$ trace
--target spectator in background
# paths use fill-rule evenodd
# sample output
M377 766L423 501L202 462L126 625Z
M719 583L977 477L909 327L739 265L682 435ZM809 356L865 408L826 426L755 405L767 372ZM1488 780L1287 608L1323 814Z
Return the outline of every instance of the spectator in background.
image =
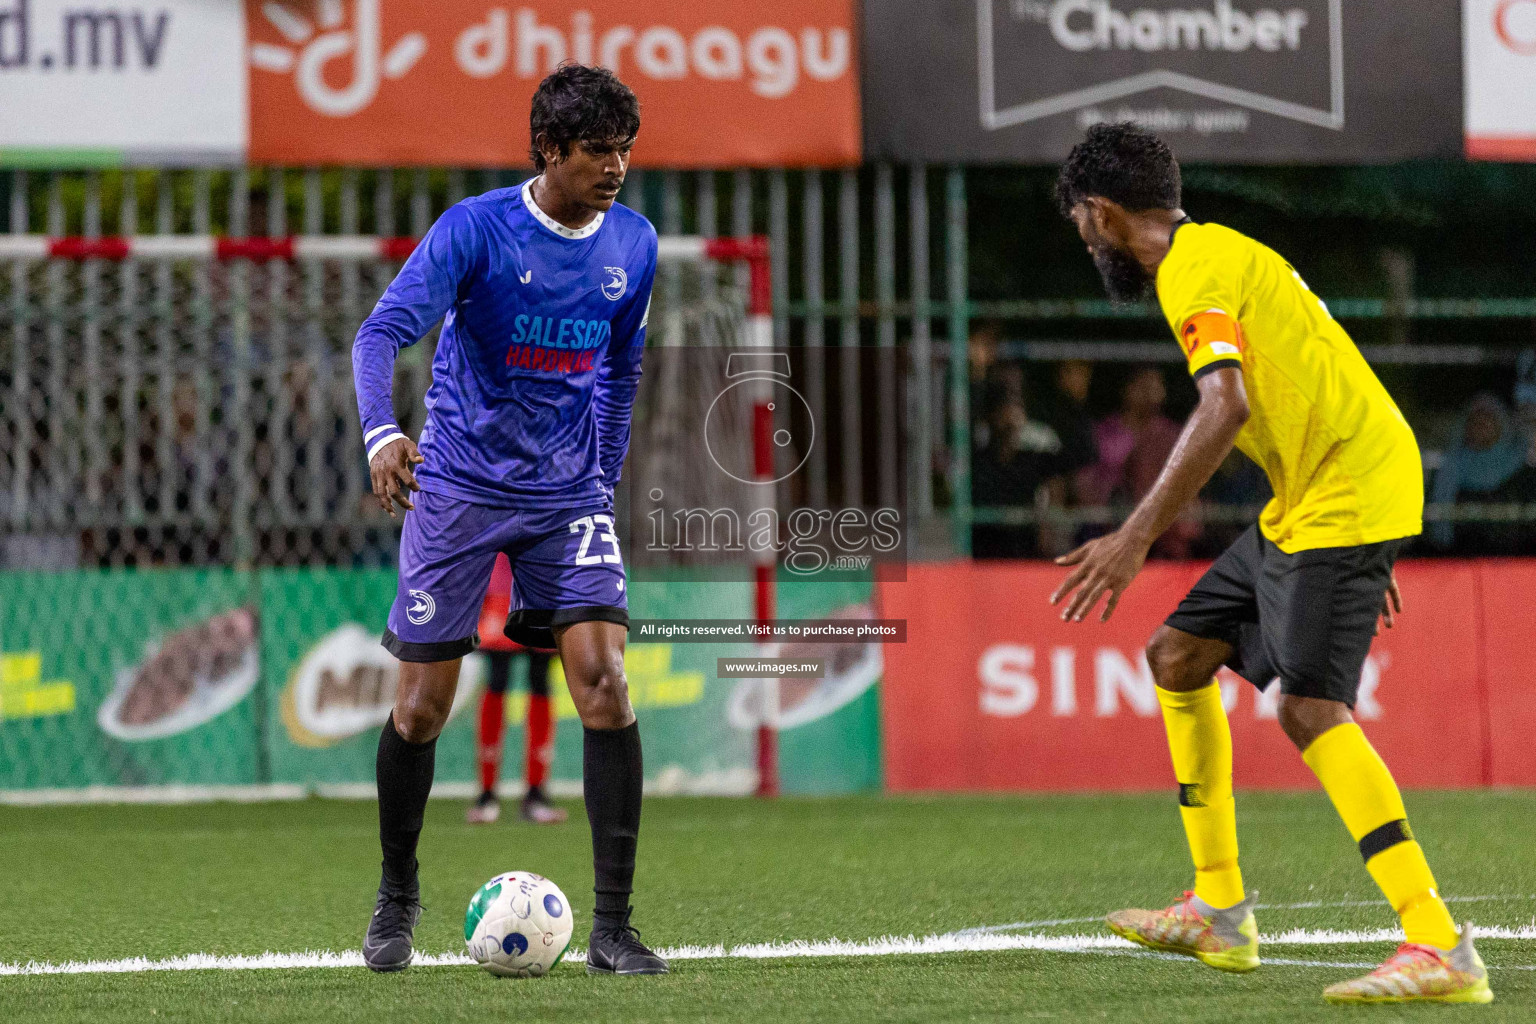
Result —
M1097 505L1132 505L1150 490L1177 441L1181 427L1162 412L1167 394L1161 371L1152 365L1135 368L1123 387L1120 410L1097 423L1093 433L1099 460L1080 475L1079 484L1086 502ZM1151 553L1158 558L1189 558L1191 541L1200 533L1197 522L1185 517L1174 524L1154 546Z
M1093 372L1093 364L1086 360L1075 359L1058 363L1054 378L1054 390L1042 420L1054 430L1060 442L1058 466L1067 483L1067 500L1074 504L1083 503L1076 478L1084 470L1098 462L1099 456L1094 437L1094 423L1086 408Z
M1041 508L1051 500L1052 487L1059 485L1058 455L1062 445L1051 427L1028 418L1021 387L1014 388L1008 375L987 389L986 401L988 442L975 453L972 470L972 503L978 507ZM1007 558L1031 557L1038 553L1037 527L988 524L976 526L973 533L973 553L980 557Z
M1134 370L1122 386L1120 410L1097 422L1093 432L1097 459L1082 479L1085 500L1095 504L1132 504L1149 489L1159 469L1177 441L1179 426L1162 412L1166 397L1166 389L1160 372L1154 367L1144 366Z
M973 395L984 385L998 359L1002 338L1001 324L993 320L979 320L973 322L968 340L968 350L969 372Z
M1016 393L1022 403L1022 369L1017 363L999 362L1003 336L1001 323L995 320L980 319L972 321L967 347L968 387L972 459L987 448L991 440L990 415L996 394L1002 389ZM950 457L953 453L946 448L944 456L934 466L936 495L941 502L949 500L947 491L951 468ZM940 369L934 376L935 394L939 409L948 409L947 372Z
M1528 466L1536 467L1536 348L1527 348L1518 354L1514 400L1517 418L1531 444L1527 460Z
M989 442L991 410L999 387L1009 389L1022 397L1022 368L1015 364L998 362L1002 339L1001 326L996 321L986 320L974 323L968 339L968 360L971 403L972 447L977 450L985 448Z
M1523 482L1531 443L1516 426L1502 400L1488 391L1474 396L1462 421L1458 439L1445 456L1432 482L1431 501L1441 505L1465 501L1490 502L1521 500L1510 488ZM1469 554L1514 553L1510 548L1518 545L1518 530L1492 523L1455 524L1441 521L1430 523L1430 537L1439 547L1448 547L1459 540L1458 549Z
M1087 406L1094 366L1088 360L1074 359L1056 364L1053 380L1053 391L1046 401L1043 420L1055 433L1060 443L1056 470L1058 474L1050 483L1049 506L1064 509L1093 503L1085 498L1081 479L1099 459L1094 439L1094 423ZM1042 522L1039 540L1040 554L1049 557L1063 554L1077 546L1081 530L1072 518L1062 515L1049 517Z

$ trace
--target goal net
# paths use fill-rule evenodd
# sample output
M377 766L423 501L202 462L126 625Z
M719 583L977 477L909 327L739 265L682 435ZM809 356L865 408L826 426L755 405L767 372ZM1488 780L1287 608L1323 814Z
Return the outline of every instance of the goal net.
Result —
M398 667L377 641L394 594L398 527L371 498L352 385L350 351L355 331L410 249L410 240L352 237L231 240L189 235L89 240L0 235L0 793L13 800L167 798L238 793L371 793L375 735L392 702ZM730 509L743 518L763 503L760 487L713 470L705 435L725 465L749 465L760 420L750 387L719 394L732 357L767 342L764 312L753 307L762 243L665 237L649 323L647 360L619 512L631 555L651 490L682 508ZM752 647L635 641L626 662L632 699L646 719L648 786L658 791L744 793L758 788L764 764L757 722L741 718L736 681L718 679L715 660ZM671 550L631 557L633 619L750 618L761 613L757 570L738 553ZM474 773L473 703L484 669L475 655L464 669L454 717L439 746L439 793L469 793ZM399 356L394 391L398 422L414 437L421 428L436 332ZM555 789L580 785L580 729L557 730ZM524 700L512 698L506 765L518 765ZM561 724L575 726L575 710L557 689Z

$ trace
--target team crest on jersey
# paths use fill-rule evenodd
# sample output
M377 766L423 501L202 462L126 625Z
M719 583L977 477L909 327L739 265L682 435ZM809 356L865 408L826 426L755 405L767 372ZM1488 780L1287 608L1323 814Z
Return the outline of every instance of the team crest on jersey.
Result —
M435 613L435 602L431 595L421 590L412 589L407 592L410 599L406 612L409 622L415 625L422 625L431 620Z
M625 270L619 267L608 266L603 269L609 276L602 286L602 291L605 297L613 301L617 301L625 294L627 287L627 276Z

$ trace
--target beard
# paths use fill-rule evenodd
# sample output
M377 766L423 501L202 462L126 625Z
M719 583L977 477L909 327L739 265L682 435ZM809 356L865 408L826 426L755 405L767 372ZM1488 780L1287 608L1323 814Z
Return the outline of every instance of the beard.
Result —
M1100 274L1110 299L1118 303L1137 303L1146 299L1151 291L1153 282L1140 263L1129 253L1106 244L1094 248L1092 255L1094 263Z

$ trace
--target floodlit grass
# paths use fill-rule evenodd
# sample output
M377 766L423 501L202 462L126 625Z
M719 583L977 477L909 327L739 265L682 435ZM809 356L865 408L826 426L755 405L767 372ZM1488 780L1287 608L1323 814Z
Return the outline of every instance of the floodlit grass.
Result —
M1299 1021L1350 1018L1396 1021L1463 1012L1488 1021L1536 1021L1536 969L1536 940L1483 941L1498 1000L1492 1007L1338 1010L1320 1002L1321 987L1358 971L1341 967L1272 965L1243 978L1219 974L1197 964L1108 951L1016 951L818 958L680 960L666 979L589 978L578 962L540 980L499 981L472 967L420 967L386 978L355 968L173 972L0 977L0 1020L490 1020L612 1021L987 1020ZM1044 919L1097 918L1111 908L1169 903L1191 875L1172 799L1161 796L786 800L775 802L675 799L649 801L642 831L635 924L658 946L917 936ZM372 804L316 800L302 803L168 807L0 809L0 963L94 961L143 956L357 950L371 907L378 857ZM1246 878L1268 904L1359 902L1367 905L1261 910L1260 929L1379 929L1393 924L1338 819L1322 795L1244 795L1238 803ZM417 947L430 952L460 952L463 907L478 884L503 869L532 869L557 880L579 914L575 944L584 947L592 897L587 830L578 804L566 826L465 826L458 801L433 801L421 850L425 911ZM1506 928L1536 923L1536 793L1409 794L1410 816L1449 897L1496 897L1452 904L1457 917ZM1366 944L1267 947L1267 956L1327 963L1376 962L1392 951L1390 941ZM1088 921L1027 929L1041 935L1105 934Z

